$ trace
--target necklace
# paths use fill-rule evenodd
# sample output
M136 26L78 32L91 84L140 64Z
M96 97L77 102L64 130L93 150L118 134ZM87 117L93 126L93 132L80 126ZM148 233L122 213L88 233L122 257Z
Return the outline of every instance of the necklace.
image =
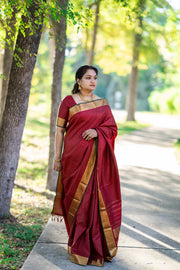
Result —
M86 100L84 99L82 94L79 92L79 95L81 99L85 102L89 102L93 100L94 98L94 94L92 94L92 98L90 100Z

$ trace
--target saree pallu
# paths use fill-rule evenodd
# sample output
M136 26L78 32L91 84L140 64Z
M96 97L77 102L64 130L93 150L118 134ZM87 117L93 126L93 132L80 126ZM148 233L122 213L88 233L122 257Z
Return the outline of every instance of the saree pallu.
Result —
M104 266L104 260L111 261L117 252L117 246L121 222L121 200L120 185L118 169L114 153L114 141L117 134L117 127L109 106L105 99L99 99L86 103L76 104L72 96L67 96L60 105L57 122L57 126L66 127L66 133L64 143L64 148L62 158L62 169L59 174L52 215L63 216L64 218L69 238L68 243L68 251L71 256L71 261L83 265L92 264L90 265ZM82 138L82 133L88 129L96 129L99 137L87 141Z

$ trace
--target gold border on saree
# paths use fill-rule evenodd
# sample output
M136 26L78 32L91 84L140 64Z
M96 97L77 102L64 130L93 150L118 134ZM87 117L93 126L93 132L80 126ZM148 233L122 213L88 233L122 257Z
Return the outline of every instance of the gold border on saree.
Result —
M77 188L76 192L70 206L67 216L68 223L71 228L75 216L78 209L80 205L85 192L89 182L95 165L96 157L96 152L95 141L94 141L91 153L86 168Z
M64 125L66 120L62 118L58 117L57 120L57 126L64 127L66 127Z
M104 266L104 259L102 259L102 263L101 264L100 259L94 260L92 260L89 264L88 260L89 262L89 258L87 257L81 256L76 254L72 254L71 252L71 248L72 247L68 246L68 253L71 257L71 262L82 265L85 265L83 266L87 265L100 266L100 267Z
M107 247L111 257L113 257L115 256L117 252L117 248L116 243L114 237L113 230L112 230L108 215L107 211L106 210L103 198L101 192L99 188L99 184L98 183L98 188L99 206L100 216L103 229L106 241Z
M95 100L90 102L77 104L73 106L69 109L69 116L68 120L70 120L72 116L79 112L80 112L92 109L106 105L108 105L108 103L106 99L98 99L100 100Z

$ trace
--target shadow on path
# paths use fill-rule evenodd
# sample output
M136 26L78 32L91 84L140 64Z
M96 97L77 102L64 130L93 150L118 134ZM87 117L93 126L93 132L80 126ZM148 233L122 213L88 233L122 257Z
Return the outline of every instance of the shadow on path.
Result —
M180 262L180 243L165 235L149 227L145 226L140 223L133 220L125 216L123 218L123 224L121 229L121 233L127 235L133 239L134 239L146 246L140 247L130 245L129 248L154 249L159 253L161 253L178 262ZM126 247L128 246L123 246L119 245L119 247Z
M117 141L119 141L124 138L126 142L131 142L139 144L146 144L155 145L163 147L172 147L172 144L177 141L178 138L180 138L180 131L179 129L175 130L164 128L163 128L152 127L144 129L135 131L122 137L118 136Z
M180 196L179 197L180 189L179 185L180 181L180 176L169 172L165 172L160 170L153 170L148 168L132 166L128 166L120 170L121 181L122 195L123 206L125 211L134 212L141 212L146 215L150 213L155 213L173 216L171 221L172 223L174 218L176 220L179 218Z

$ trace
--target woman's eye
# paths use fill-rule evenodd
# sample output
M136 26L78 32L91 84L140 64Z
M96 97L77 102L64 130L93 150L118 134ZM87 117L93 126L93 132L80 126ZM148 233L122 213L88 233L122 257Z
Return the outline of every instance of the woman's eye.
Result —
M91 79L91 77L86 77L86 79ZM95 77L94 80L97 80L97 77Z

